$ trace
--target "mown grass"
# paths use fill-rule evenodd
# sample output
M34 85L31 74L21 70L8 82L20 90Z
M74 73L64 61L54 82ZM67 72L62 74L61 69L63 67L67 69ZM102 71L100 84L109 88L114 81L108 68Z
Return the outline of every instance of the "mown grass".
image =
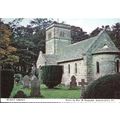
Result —
M69 89L70 88L62 85L60 85L58 86L53 89L49 89L44 85L43 84L40 86L41 90L40 91L42 96L44 96L40 98L45 99L43 98L48 99L52 99L50 98L54 99L58 99L56 98L61 99L79 99L80 97L80 89L78 88L73 90ZM11 97L12 97L18 92L16 91L22 90L29 98L31 89L27 88L23 88L23 85L19 84L18 85L14 85L13 92L12 90Z
M15 85L14 86L14 87L11 93L11 96L9 97L14 97L14 96L17 92L21 90L22 91L28 96L30 96L30 91L32 91L28 88L24 88L23 85L19 84Z
M41 88L41 92L44 97L45 95L45 98L59 98L59 99L63 98L66 99L64 98L75 99L79 99L80 97L80 89L70 90L69 87L61 86L56 87L53 89L49 89L45 86Z

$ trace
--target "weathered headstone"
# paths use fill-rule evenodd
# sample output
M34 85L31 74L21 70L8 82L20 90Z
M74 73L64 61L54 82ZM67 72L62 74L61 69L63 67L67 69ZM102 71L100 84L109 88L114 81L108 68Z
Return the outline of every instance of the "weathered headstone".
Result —
M18 91L14 97L15 98L27 98L27 97L24 92L20 90L21 91Z
M40 67L38 70L38 78L41 82L41 75L42 71Z
M41 95L40 92L40 82L34 74L31 80L31 94L30 92L31 96L32 97L39 97Z
M76 77L74 75L71 77L70 88L71 89L75 89L77 86Z
M86 83L84 79L81 79L81 82L79 82L79 85L81 85L81 99L83 95L83 94L85 90L85 85L88 85L87 81Z
M14 83L17 84L22 82L22 74L17 73L19 74L14 74Z
M30 77L27 75L26 74L23 78L23 85L25 88L29 88L30 86Z

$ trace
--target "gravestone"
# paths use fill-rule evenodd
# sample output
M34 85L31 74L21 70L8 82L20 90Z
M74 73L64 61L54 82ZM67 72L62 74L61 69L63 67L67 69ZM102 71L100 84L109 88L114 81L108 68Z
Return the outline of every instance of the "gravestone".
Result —
M31 80L31 94L30 92L31 96L32 97L39 97L41 95L40 92L40 82L34 74Z
M27 75L26 74L23 78L23 85L25 88L29 88L30 86L30 77Z
M22 82L22 75L18 73L19 74L14 74L14 83L17 84Z
M77 86L76 77L74 75L71 77L70 88L71 89L75 89Z
M14 97L15 98L27 98L27 97L24 92L20 90L21 91L18 91Z
M81 99L83 95L83 94L85 90L85 85L88 85L88 82L84 82L86 81L83 79L80 80L82 81L77 84L81 85Z
M41 82L41 75L42 71L41 67L39 67L38 72L38 78Z

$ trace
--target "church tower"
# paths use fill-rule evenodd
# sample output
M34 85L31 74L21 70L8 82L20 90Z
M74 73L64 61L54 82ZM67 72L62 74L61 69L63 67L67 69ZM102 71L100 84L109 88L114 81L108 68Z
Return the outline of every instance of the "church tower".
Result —
M53 54L57 55L61 52L63 48L71 44L71 26L66 24L60 23L55 23L54 21L54 23L50 25L50 26L46 28L46 54Z

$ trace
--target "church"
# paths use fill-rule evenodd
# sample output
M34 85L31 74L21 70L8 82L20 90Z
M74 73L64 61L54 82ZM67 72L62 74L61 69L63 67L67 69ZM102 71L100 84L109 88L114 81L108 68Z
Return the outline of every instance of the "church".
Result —
M47 65L62 65L63 69L62 84L69 85L71 81L71 76L75 76L78 87L80 85L81 81L87 82L88 83L99 78L100 77L110 74L114 74L120 72L120 52L118 48L115 45L105 30L101 31L97 36L72 44L71 43L71 26L66 24L60 23L54 23L47 27L46 30L46 53L44 54L40 51L36 65L38 69L42 66Z

